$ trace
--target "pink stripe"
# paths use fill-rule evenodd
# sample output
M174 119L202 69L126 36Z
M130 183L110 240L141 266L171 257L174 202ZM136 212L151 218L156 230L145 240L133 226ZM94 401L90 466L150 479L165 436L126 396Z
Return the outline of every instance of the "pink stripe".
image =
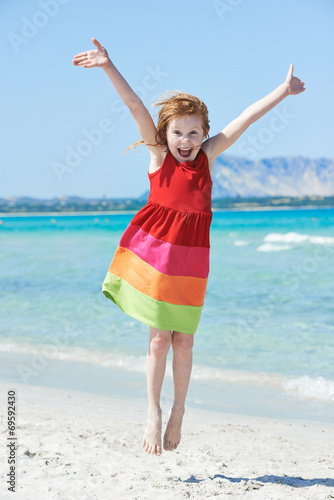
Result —
M139 257L157 270L164 274L179 276L190 276L204 278L208 278L209 268L209 248L203 247L191 247L172 244L158 239L141 229L140 225L135 225L129 224L120 241L119 245L130 250Z

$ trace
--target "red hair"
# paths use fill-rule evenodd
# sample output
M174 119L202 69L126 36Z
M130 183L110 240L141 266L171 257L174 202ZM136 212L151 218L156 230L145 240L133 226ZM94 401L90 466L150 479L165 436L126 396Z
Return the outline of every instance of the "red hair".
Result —
M205 138L207 137L210 129L209 123L207 106L198 98L191 94L177 91L163 93L158 101L153 104L153 106L161 108L158 113L157 132L155 138L156 144L150 146L161 146L167 150L168 149L167 138L167 133L168 123L174 118L183 116L196 115L200 117L202 122L202 126ZM127 150L140 144L145 144L143 140L140 140L127 148Z

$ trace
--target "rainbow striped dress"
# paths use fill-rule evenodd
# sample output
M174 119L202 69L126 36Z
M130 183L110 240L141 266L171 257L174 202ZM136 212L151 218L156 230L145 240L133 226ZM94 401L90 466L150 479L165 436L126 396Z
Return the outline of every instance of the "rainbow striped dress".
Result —
M169 151L161 167L152 174L148 174L150 182L150 193L147 204L136 214L126 229L120 241L102 287L103 294L129 315L154 328L192 334L196 332L200 319L204 302L209 270L210 228L212 218L211 203L212 183L206 153L201 149L194 161L178 162Z

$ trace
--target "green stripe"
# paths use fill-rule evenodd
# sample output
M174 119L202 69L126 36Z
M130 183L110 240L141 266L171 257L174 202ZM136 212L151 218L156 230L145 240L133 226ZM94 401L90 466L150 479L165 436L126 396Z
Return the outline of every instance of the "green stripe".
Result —
M193 334L196 332L201 316L203 306L176 305L154 299L137 290L125 281L112 273L108 272L102 286L102 291L105 296L112 301L122 310L127 314L152 327L164 330L173 330L188 334Z

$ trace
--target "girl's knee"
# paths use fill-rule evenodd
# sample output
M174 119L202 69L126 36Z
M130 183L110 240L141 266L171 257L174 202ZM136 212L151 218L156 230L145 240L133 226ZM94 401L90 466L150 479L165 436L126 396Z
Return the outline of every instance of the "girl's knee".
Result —
M191 352L193 347L194 340L194 336L192 335L182 333L178 332L173 332L172 346L174 351L176 350L180 352L187 353Z
M156 335L151 339L149 347L149 354L153 354L157 356L162 355L167 355L168 352L171 344L171 335Z

